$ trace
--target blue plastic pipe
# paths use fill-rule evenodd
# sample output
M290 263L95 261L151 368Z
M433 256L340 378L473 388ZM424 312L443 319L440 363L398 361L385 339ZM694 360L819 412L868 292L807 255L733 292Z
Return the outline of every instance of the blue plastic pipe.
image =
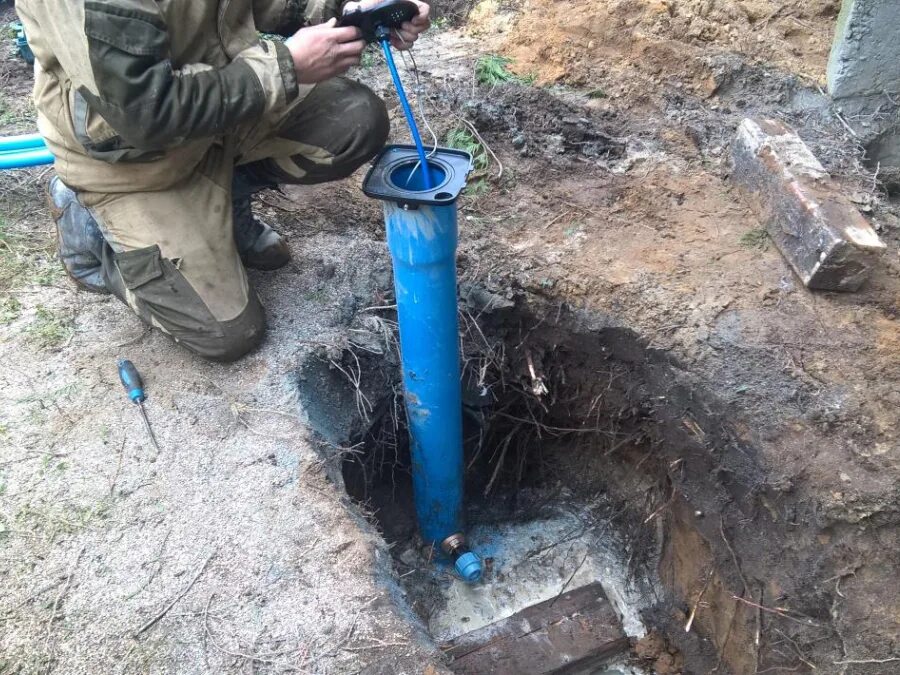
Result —
M447 538L463 532L463 481L464 473L460 363L458 335L456 261L457 237L457 208L455 204L446 206L423 206L411 211L393 202L384 202L388 244L393 260L406 404L410 430L414 499L421 533L425 541L440 550ZM481 576L481 561L475 554L466 551L455 560L456 571L467 581L475 583Z
M389 39L382 39L381 44L390 73L396 89L418 154L424 182L424 189L430 191L433 187L433 179L428 160L417 124L407 97L392 54Z
M0 137L0 152L14 151L18 150L44 148L46 147L43 137L38 133L26 135Z
M0 170L16 169L51 164L54 162L54 156L47 148L33 148L8 151L0 151Z

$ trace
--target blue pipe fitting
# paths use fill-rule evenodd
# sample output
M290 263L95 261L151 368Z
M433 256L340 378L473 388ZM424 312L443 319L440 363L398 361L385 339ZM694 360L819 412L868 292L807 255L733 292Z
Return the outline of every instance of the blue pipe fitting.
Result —
M475 583L481 579L483 571L481 559L469 549L462 533L458 533L448 538L442 543L442 549L450 558L454 562L454 567L457 573L462 579L468 583Z
M15 31L16 37L16 45L20 55L29 65L33 65L35 58L33 52L30 47L25 30L20 22L15 22L9 25Z
M450 557L462 579L473 583L482 577L480 558L463 546L463 493L464 473L461 376L459 345L456 257L458 229L456 200L464 187L472 163L469 153L439 148L421 171L417 171L418 148L407 146L390 146L377 158L364 183L364 193L384 202L388 244L393 262L405 399L410 435L415 508L422 537L429 544Z
M467 552L459 557L455 564L455 568L459 576L465 581L469 583L476 583L481 579L483 572L481 559L475 554L471 552Z

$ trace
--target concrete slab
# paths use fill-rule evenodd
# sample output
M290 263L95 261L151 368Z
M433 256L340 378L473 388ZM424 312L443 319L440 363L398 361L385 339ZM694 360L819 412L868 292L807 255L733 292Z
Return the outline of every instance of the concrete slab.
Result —
M776 120L748 119L741 124L733 150L733 179L745 192L753 209L786 259L807 287L820 290L856 291L865 283L876 260L885 247L874 230L836 185L813 154L793 130Z
M827 72L829 92L836 99L874 96L900 92L900 70L896 67L900 58L900 13L895 3L884 0L844 0Z
M471 546L489 563L490 570L481 584L472 586L451 575L448 583L440 584L444 601L428 620L429 631L438 642L449 642L463 635L502 622L530 607L553 600L565 592L600 581L609 600L616 609L625 632L630 637L642 638L647 632L639 613L653 602L630 581L624 545L609 533L602 537L594 537L584 533L583 515L573 511L521 522L482 523L472 526L467 535ZM414 604L418 597L424 605L429 585L414 589L411 585L406 588ZM441 581L447 577L440 569L434 568L433 575Z
M900 70L896 67L900 58L900 14L895 3L882 0L844 0L827 71L828 90L849 126L866 149L871 165L888 169L885 179L895 183L890 170L900 167L900 154L896 151L900 141L900 102L896 95L900 90Z

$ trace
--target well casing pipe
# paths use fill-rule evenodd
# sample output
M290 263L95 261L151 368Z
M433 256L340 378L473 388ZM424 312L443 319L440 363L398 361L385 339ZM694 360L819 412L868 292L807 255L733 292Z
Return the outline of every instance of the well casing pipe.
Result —
M363 188L368 195L383 200L388 244L393 265L400 340L402 377L411 445L411 461L415 507L422 539L449 558L461 577L471 583L481 578L482 566L480 559L466 547L464 533L464 466L461 371L459 343L456 259L458 232L456 199L463 187L472 162L469 154L445 149L437 150L429 162L430 180L424 181L416 147L392 146L386 149L369 173Z
M385 211L388 243L393 261L406 405L410 429L413 479L416 509L423 539L439 547L445 539L462 530L463 479L462 418L456 272L457 220L456 206L423 206L415 210L405 210L396 204L385 202Z

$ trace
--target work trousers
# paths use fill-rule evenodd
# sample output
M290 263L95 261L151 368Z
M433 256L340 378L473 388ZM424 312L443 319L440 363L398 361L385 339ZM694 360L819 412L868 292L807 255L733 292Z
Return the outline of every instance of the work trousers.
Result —
M104 193L78 190L79 203L90 210L106 241L101 258L104 285L133 309L140 318L194 352L209 359L228 361L239 358L258 345L265 332L265 313L248 279L233 238L232 205L232 180L236 166L257 184L315 184L348 177L384 147L390 128L385 104L366 87L349 79L337 78L312 87L278 119L265 119L215 143L185 180L166 190L142 191L138 184L133 192Z

